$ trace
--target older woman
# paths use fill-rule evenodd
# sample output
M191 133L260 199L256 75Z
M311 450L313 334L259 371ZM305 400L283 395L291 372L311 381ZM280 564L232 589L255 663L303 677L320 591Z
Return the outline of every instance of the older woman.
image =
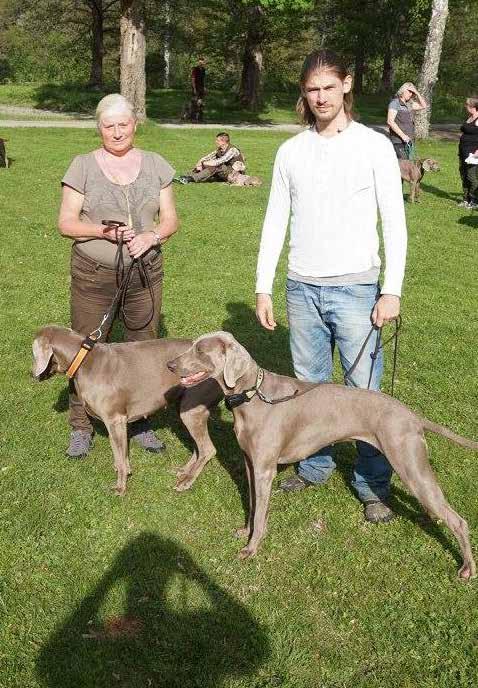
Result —
M122 258L126 267L134 259L142 257L151 290L144 287L145 277L133 270L126 296L124 327L126 342L156 338L160 314L163 272L161 245L177 230L178 222L171 183L175 171L161 155L133 147L137 123L132 105L120 94L111 94L100 100L96 113L98 130L102 143L101 147L89 153L75 157L62 180L63 192L58 225L62 235L73 240L71 262L71 321L73 329L86 335L98 326L104 313L109 309L117 288L116 264L119 238L122 237ZM73 387L70 387L70 424L72 429L67 455L71 457L84 457L92 446L93 428L91 422ZM132 423L131 435L143 448L156 453L165 447L155 436L148 422ZM118 229L105 227L106 219L126 223Z
M388 107L387 120L390 138L396 153L398 159L412 159L414 155L415 127L414 124L414 112L427 108L427 103L411 82L405 82L398 90L395 96L391 101Z
M463 199L458 206L474 209L478 209L478 165L465 162L470 154L478 157L478 97L471 97L466 100L465 106L468 116L466 120L461 127L461 134L458 151L459 161L459 168L463 189Z

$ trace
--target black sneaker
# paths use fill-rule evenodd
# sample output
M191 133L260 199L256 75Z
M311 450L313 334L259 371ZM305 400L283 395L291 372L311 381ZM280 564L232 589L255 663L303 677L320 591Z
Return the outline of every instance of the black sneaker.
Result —
M383 502L379 500L370 500L365 502L364 503L364 517L366 521L376 524L379 523L387 523L396 518L396 514Z
M182 184L188 184L194 181L194 179L190 176L184 175L177 178L177 181Z
M69 445L66 451L66 455L70 458L79 459L86 457L93 445L93 436L91 432L80 430L73 430L70 435L70 440Z

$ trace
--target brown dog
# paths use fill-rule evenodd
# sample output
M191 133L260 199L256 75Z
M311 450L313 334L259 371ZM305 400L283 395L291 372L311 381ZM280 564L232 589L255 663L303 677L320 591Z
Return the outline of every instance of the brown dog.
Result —
M409 199L411 203L419 202L420 184L425 172L432 172L439 171L440 169L438 162L432 159L418 160L406 160L398 159L402 181L403 180L410 183L410 194Z
M114 465L117 472L116 493L121 496L125 493L127 476L131 473L128 454L127 423L148 416L170 403L178 403L180 417L197 446L190 460L178 473L177 491L190 488L189 474L193 466L202 466L216 453L208 432L207 423L210 408L218 403L222 397L221 389L211 379L193 390L187 390L177 384L177 377L170 372L166 365L167 361L190 348L192 340L184 339L157 339L155 340L113 344L98 343L85 359L74 379L76 391L89 414L103 421L108 431L114 458ZM57 372L64 373L77 353L84 338L73 330L50 324L39 331L33 343L33 360L32 376L38 380L47 379Z
M218 332L198 338L189 349L168 363L168 367L178 375L185 386L195 386L213 377L225 392L234 392L228 403L233 406L235 435L244 454L250 490L250 513L247 527L241 532L250 539L239 555L243 558L254 556L265 533L267 514L272 483L277 471L277 465L295 462L330 444L354 439L368 442L383 452L404 483L430 514L443 520L457 538L463 557L463 563L458 575L465 580L476 575L466 521L449 506L441 490L428 460L424 431L438 433L464 447L478 450L478 443L459 436L447 428L420 417L398 401L382 393L333 384L314 384L264 371L261 379L261 369L248 353L228 332Z

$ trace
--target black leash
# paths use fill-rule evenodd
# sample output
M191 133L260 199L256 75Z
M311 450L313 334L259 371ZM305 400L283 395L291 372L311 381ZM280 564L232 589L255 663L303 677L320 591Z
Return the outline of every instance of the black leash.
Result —
M381 328L373 326L365 339L357 356L354 362L344 377L344 382L351 377L364 353L368 343L374 332L377 332L377 339L374 350L370 355L372 361L367 389L370 388L375 362L378 356L379 351L391 341L395 339L391 388L391 395L394 396L394 385L397 362L398 350L398 335L402 325L402 320L400 315L395 320L395 331L386 341L381 344ZM292 394L275 399L271 399L261 392L260 388L264 379L265 371L259 367L257 372L256 381L254 386L238 394L225 395L225 404L227 409L231 411L235 408L250 401L256 395L265 403L273 405L285 402L303 395L315 388L315 386L300 392L297 390Z
M123 241L122 234L118 232L119 228L126 225L123 221L105 220L101 222L109 229L115 229L115 236L117 244L117 250L115 258L115 269L117 289L109 309L104 315L99 326L85 337L79 350L70 364L66 372L69 379L73 379L85 358L102 336L103 330L107 333L118 311L120 318L128 329L135 331L142 329L150 323L154 316L154 294L150 279L145 266L143 258L133 259L125 272L123 253ZM138 270L142 286L148 289L151 301L151 311L146 322L134 328L127 320L125 306L126 302L126 296L134 268Z
M122 233L117 232L119 228L125 226L125 223L111 220L103 220L102 223L110 229L115 229L115 236L117 244L117 249L115 259L115 271L117 290L114 296L110 307L104 316L98 328L93 331L90 335L95 335L98 339L102 336L103 328L106 333L111 325L117 313L127 329L134 331L140 330L147 326L152 320L154 316L154 294L150 278L147 272L145 264L142 256L136 259L133 259L126 270L124 263L123 250L123 243ZM145 322L135 327L128 321L126 311L127 291L135 269L137 270L143 287L148 289L151 302L151 310Z
M259 390L264 378L265 372L260 366L258 369L255 386L238 394L225 395L225 404L227 409L231 411L236 407L250 401L256 395L264 402L270 405L278 404L301 396L314 389L314 387L301 391L297 390L292 394L282 397L276 399L272 399L268 397Z
M381 343L381 334L382 328L372 327L363 343L361 348L354 362L344 376L344 381L350 379L364 353L368 343L374 332L378 333L374 350L370 355L372 360L367 388L370 389L375 363L380 350L384 348L390 341L395 340L394 349L391 388L391 396L394 396L394 386L398 355L398 336L402 326L402 319L400 315L394 320L395 326L395 331L385 342Z

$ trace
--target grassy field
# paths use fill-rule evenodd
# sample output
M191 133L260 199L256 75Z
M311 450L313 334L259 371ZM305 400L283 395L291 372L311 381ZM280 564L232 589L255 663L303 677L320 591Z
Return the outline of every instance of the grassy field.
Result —
M14 105L70 113L92 114L101 95L117 90L117 85L111 84L102 94L95 91L88 90L81 84L1 84L0 89L0 105ZM296 123L295 106L298 93L265 93L262 107L256 112L251 112L240 107L234 94L215 91L210 91L207 95L205 121L216 123L234 124L243 123L269 124ZM149 89L147 93L147 116L154 121L176 121L180 117L189 95L179 90L171 89ZM376 124L384 123L389 98L385 95L365 95L357 98L355 105L356 112L365 123ZM434 101L432 121L436 123L460 122L464 119L463 98L455 96L437 94ZM26 119L25 115L15 115L12 119ZM9 115L0 114L1 119Z
M159 413L153 424L168 445L165 457L151 456L132 446L133 473L125 498L112 497L113 468L109 441L100 427L92 454L84 461L70 462L63 456L68 437L66 383L63 376L38 385L30 379L31 343L36 329L48 322L69 324L69 243L55 230L62 175L72 157L98 145L93 130L9 130L9 149L15 162L9 171L0 170L0 205L2 209L2 250L0 256L0 311L2 315L0 506L2 545L0 552L0 688L391 688L470 688L477 685L478 640L477 581L464 585L457 581L458 548L445 526L431 522L394 477L393 506L400 517L385 527L364 523L361 506L349 489L353 450L346 444L339 450L338 469L326 486L290 496L273 489L268 535L257 558L241 564L236 557L240 544L231 535L243 523L247 492L241 456L233 434L232 415L221 406L211 419L210 428L218 453L189 493L174 493L174 468L188 460L191 446L173 411ZM422 204L407 207L410 244L403 304L404 323L396 388L398 397L419 412L469 437L478 437L476 332L478 217L456 208L459 190L455 143L420 143L419 154L439 159L442 172L424 177ZM230 188L224 185L191 185L175 189L182 229L166 246L163 334L185 337L223 328L232 332L267 369L290 372L284 295L285 265L283 256L274 295L279 326L273 334L260 330L253 315L255 262L274 154L284 134L240 131L235 140L247 154L251 170L266 179L261 189ZM430 459L453 506L469 520L473 546L478 553L478 456L430 435ZM181 172L212 145L210 131L164 130L148 125L139 132L138 146L161 152ZM390 382L390 354L384 387Z

